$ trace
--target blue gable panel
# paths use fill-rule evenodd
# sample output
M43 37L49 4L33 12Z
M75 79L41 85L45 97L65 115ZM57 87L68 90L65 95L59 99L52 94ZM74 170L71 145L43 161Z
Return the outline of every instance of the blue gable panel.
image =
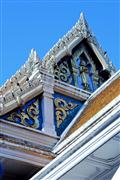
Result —
M68 96L63 95L59 93L55 93L54 96L54 119L56 132L59 137L62 133L70 123L77 113L82 106L84 102L77 100L74 99Z
M29 127L36 129L37 129L41 130L42 128L43 117L42 116L41 99L40 97L36 97L29 101L24 105L23 106L13 110L13 111L10 112L2 116L0 116L0 118L5 120L13 122L19 124Z

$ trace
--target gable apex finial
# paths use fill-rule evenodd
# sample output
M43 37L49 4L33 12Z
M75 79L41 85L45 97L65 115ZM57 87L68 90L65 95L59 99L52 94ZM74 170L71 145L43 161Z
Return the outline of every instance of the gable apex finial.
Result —
M79 24L82 30L84 37L86 38L90 35L88 34L92 34L92 33L86 20L83 12L80 13Z
M80 14L80 18L81 20L85 19L84 14L82 11Z
M40 61L40 58L39 58L37 53L35 49L33 48L32 48L30 53L29 56L28 60L29 62L33 62Z
M79 18L80 23L84 28L88 29L88 24L86 20L83 12L81 12L80 15L80 20Z
M79 19L81 23L86 24L88 25L87 20L86 22L85 16L83 12L81 12L80 15L80 19Z
M29 56L33 61L36 60L37 53L35 49L33 48L32 48Z

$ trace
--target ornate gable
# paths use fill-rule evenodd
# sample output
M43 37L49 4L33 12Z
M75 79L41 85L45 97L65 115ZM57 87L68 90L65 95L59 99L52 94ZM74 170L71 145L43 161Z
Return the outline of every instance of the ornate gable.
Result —
M32 128L41 130L42 129L42 125L43 119L42 115L41 102L41 98L39 97L35 98L34 98L26 103L22 106L2 116L2 119L6 120L10 122L12 122L23 125L24 126L30 127Z
M84 104L93 91L94 91L110 77L115 71L114 67L105 52L102 50L95 37L92 33L84 17L83 13L81 13L80 18L73 28L61 39L58 42L45 56L42 62L33 48L28 59L28 60L22 68L3 85L0 89L0 118L9 121L40 130L49 134L56 135L60 136L70 123Z
M106 53L102 49L98 43L95 37L92 33L84 17L83 13L81 13L80 18L73 28L61 39L58 42L46 55L43 60L43 62L44 66L49 70L47 71L54 73L56 79L70 84L83 89L87 91L93 92L115 72L115 69L108 57Z

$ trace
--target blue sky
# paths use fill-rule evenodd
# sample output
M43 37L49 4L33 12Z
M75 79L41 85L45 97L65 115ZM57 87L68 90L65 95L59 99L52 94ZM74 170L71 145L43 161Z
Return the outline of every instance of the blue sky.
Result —
M8 79L24 64L27 59L30 52L31 48L35 48L41 60L47 52L67 31L71 29L78 19L81 11L84 12L86 18L88 22L90 27L96 36L99 42L107 53L117 69L120 68L120 60L119 55L120 43L119 15L120 5L119 0L95 0L93 1L87 0L40 0L1 0L1 27L0 31L1 36L0 53L0 84L2 84Z

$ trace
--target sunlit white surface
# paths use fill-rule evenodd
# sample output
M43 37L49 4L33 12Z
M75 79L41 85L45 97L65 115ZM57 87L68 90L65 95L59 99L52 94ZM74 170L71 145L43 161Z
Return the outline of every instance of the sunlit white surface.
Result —
M119 180L120 178L120 167L119 167L113 177L112 180Z

